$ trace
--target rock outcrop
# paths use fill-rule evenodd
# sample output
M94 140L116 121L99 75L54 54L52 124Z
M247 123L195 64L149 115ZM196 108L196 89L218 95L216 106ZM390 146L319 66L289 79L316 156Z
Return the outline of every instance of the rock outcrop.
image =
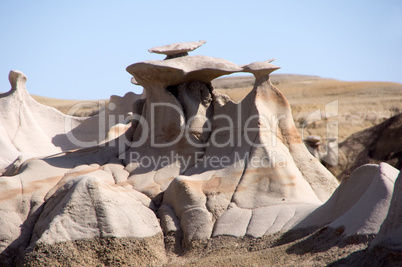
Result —
M132 112L132 106L134 102L141 99L143 97L130 92L123 97L115 96L111 96L109 103L102 112L96 116L88 118L77 117L66 115L53 108L41 104L35 101L28 93L25 86L27 79L25 75L18 71L10 71L9 80L12 87L10 91L6 93L0 94L0 175L12 175L24 161L34 157L42 157L70 150L95 146L101 142L106 138L113 139L112 136L116 136L115 129L110 129L115 125L119 123L123 123L127 118L129 112ZM77 105L71 108L71 113L82 106Z
M377 164L381 162L386 162L398 169L402 169L402 112L386 120L379 124L362 131L353 134L344 141L339 144L339 152L346 156L346 163L338 166L332 167L331 171L341 180L348 176L358 167L364 164Z
M307 150L298 134L292 119L289 105L285 98L269 81L269 74L278 68L269 61L252 63L241 67L227 61L203 56L185 56L161 61L152 61L133 64L127 68L138 83L143 86L146 92L146 99L141 117L146 119L134 129L133 144L141 139L148 126L157 134L154 140L149 139L139 146L133 146L125 152L126 169L131 173L127 180L136 189L153 199L163 194L161 205L165 207L160 214L163 221L166 211L174 210L174 214L168 211L169 219L176 221L164 232L183 231L184 242L225 234L240 236L248 234L258 237L265 234L289 229L330 196L338 184L334 178ZM236 104L213 90L210 81L222 75L240 71L252 73L256 79L254 88L244 100ZM164 166L144 166L143 159L158 157L173 158ZM233 219L241 217L244 222L233 224ZM151 110L156 104L160 105L160 111ZM156 148L150 143L153 141L162 148Z
M127 241L137 254L140 249L132 244L133 238L144 243L144 250L149 251L146 244L157 244L156 252L161 250L160 245L170 240L174 243L172 251L178 253L188 249L193 242L223 235L260 237L279 232L323 227L344 228L345 235L364 234L375 234L385 217L398 171L387 164L364 166L338 187L338 181L306 148L294 125L289 104L281 92L270 83L269 74L278 68L271 60L240 66L226 60L203 56L188 56L186 53L205 43L201 41L155 48L150 51L167 55L167 59L136 63L126 68L133 76L133 82L144 87L144 96L126 95L116 106L107 108L103 124L100 116L82 121L68 117L36 103L27 96L17 98L21 94L26 94L23 74L13 71L10 80L14 89L0 99L8 108L1 109L3 130L0 136L4 169L0 182L0 262L4 264L21 264L27 259L40 258L41 248L66 245L75 254L77 246L99 248L104 240L116 238ZM210 81L220 76L235 72L249 72L255 76L254 88L241 102L235 103L226 96L215 91ZM124 121L129 111L131 126L126 132L113 138L109 129L122 128L117 124ZM69 133L63 132L63 122L68 119L76 122ZM55 121L50 131L41 122L46 119L47 126ZM43 149L39 154L35 147L40 147L43 142ZM62 140L63 145L57 145L54 140ZM96 242L91 246L79 242Z

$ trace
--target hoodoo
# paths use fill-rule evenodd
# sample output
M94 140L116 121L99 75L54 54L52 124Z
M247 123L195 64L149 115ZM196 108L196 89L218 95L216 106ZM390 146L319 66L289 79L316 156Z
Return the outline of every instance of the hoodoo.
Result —
M387 215L395 180L399 172L387 164L362 166L340 185L337 180L307 149L296 129L288 102L281 92L269 81L270 73L278 69L271 60L240 65L218 58L187 54L205 43L201 41L152 48L149 52L167 55L165 59L135 63L127 67L133 82L145 88L142 96L129 94L122 98L113 96L110 104L99 116L83 119L68 116L35 102L25 90L25 75L16 71L10 73L11 91L0 96L0 168L0 264L22 264L29 260L52 264L58 263L57 256L52 257L41 251L56 247L78 263L100 263L94 250L117 240L133 251L120 257L141 262L139 251L154 253L147 264L162 264L167 262L166 251L170 246L165 242L174 242L175 253L188 250L193 242L209 239L224 235L257 238L280 232L290 232L308 228L306 235L320 229L343 229L341 239L354 235L375 235L380 229L381 235L374 244L386 243L390 232L398 232L392 221L396 215ZM241 101L235 104L228 96L215 91L210 81L223 75L240 72L252 73L255 77L254 89ZM79 246L86 247L85 254L92 261L78 260L82 256L75 254ZM128 130L114 139L109 134L117 127ZM399 192L395 192L390 210L397 212ZM400 237L395 237L391 243L402 243ZM127 113L130 118L129 127L125 120Z

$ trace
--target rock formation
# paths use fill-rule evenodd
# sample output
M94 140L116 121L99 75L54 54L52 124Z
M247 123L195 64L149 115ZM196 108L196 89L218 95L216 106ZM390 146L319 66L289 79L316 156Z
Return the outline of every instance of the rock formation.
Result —
M306 148L294 125L289 104L281 92L270 83L269 74L278 68L271 60L240 66L226 60L204 56L190 56L186 54L206 42L201 41L193 43L180 43L149 50L167 55L167 59L141 62L128 66L127 71L133 75L133 82L144 87L144 96L127 95L108 108L102 125L100 116L81 121L77 118L69 117L34 102L27 94L24 87L25 76L18 72L10 72L12 90L1 97L2 130L0 140L3 171L0 180L0 262L4 264L20 264L36 255L39 259L42 246L76 246L80 241L100 242L111 238L144 240L144 246L155 242L155 251L163 251L163 238L174 243L176 253L189 248L193 242L223 235L260 237L278 232L325 227L344 228L345 235L364 234L376 234L385 217L398 171L386 164L363 167L338 187L338 181ZM236 72L248 72L255 76L254 88L241 102L235 103L226 96L215 91L210 81L218 77ZM110 131L121 127L129 111L131 127L123 134L112 139ZM66 120L74 122L67 132L63 126ZM358 212L359 220L353 219Z
M138 84L142 85L147 93L141 117L145 118L145 125L152 125L151 129L157 133L155 142L165 146L161 148L152 148L151 140L147 140L139 146L132 147L125 152L125 160L126 168L130 173L128 180L136 189L153 199L163 192L162 209L160 215L162 219L168 215L174 222L164 232L182 231L186 242L196 239L208 238L215 235L229 234L239 236L247 234L257 237L273 232L290 228L329 197L337 185L337 181L318 161L309 154L295 128L288 103L281 93L269 82L269 74L278 68L269 61L252 63L241 67L225 60L202 56L184 56L162 61L152 61L133 64L126 69L134 76ZM254 88L244 100L237 104L213 90L210 81L224 74L228 74L240 71L253 73L256 79ZM144 158L167 157L173 155L180 160L161 166L143 167L140 161ZM140 123L134 133L133 143L137 142L145 131ZM156 103L164 103L158 112L152 110ZM242 217L243 222L228 226L233 223L233 219ZM137 160L133 160L129 153L134 153Z
M364 130L354 133L339 145L339 152L344 157L346 157L346 164L337 165L330 168L331 172L341 180L348 176L358 167L364 164L377 164L381 162L385 162L398 169L402 169L402 113L395 115L379 124Z
M344 170L347 164L347 160L342 150L339 149L339 144L337 138L328 138L327 142L324 144L321 140L320 136L308 136L303 140L310 152L315 158L319 159L322 164L334 175L339 174L340 170ZM342 178L336 177L340 180Z
M402 227L400 223L402 219L402 210L400 206L402 202L401 198L402 190L402 174L400 173L396 181L394 190L389 208L388 214L380 228L378 233L374 240L371 242L366 254L366 262L374 258L377 261L376 264L386 264L384 263L399 265L402 263Z
M123 123L126 118L128 113L132 111L132 106L135 101L142 97L130 92L123 97L115 96L111 96L108 106L99 115L89 118L83 118L64 115L56 109L37 103L28 93L25 87L27 79L25 75L18 71L11 71L9 75L9 80L12 87L10 91L0 95L0 175L10 175L26 160L30 158L47 156L53 154L78 148L95 146L108 136L115 135L114 133L109 133L110 129L116 124ZM81 106L72 107L72 112Z

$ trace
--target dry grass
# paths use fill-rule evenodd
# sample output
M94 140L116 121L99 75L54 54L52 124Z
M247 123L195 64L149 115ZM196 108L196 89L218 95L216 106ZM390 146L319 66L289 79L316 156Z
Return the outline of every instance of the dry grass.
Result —
M331 79L321 79L314 76L286 75L279 75L279 77L274 75L271 79L273 84L283 93L291 105L293 117L300 133L304 136L313 135L317 135L325 139L329 133L327 129L328 122L334 122L338 124L338 136L341 142L353 133L367 128L377 124L394 115L402 112L402 84L386 82L348 82ZM240 87L236 87L236 80L240 78L234 77L230 86L230 78L225 79L226 84L221 81L214 84L216 89L220 92L227 94L235 101L241 101L252 89L253 78L249 78L248 86ZM338 106L338 116L326 117L325 107L331 103ZM244 77L239 85L246 85ZM309 116L317 111L318 117ZM337 104L332 101L338 101Z
M98 114L100 109L107 105L108 100L92 100L88 101L84 100L67 100L51 98L35 95L31 97L41 104L53 107L58 110L65 114L67 114L82 117L94 116L94 115Z

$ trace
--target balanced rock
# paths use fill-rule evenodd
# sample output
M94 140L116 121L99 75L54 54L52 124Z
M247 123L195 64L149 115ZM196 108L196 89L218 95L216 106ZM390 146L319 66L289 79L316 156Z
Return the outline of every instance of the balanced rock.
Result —
M147 92L144 106L140 115L144 120L133 129L133 145L124 154L126 169L130 174L128 180L135 189L145 194L165 207L160 213L162 220L167 216L175 222L164 232L183 231L185 242L223 234L242 236L246 234L245 228L256 237L269 233L289 229L329 198L338 184L335 178L309 153L296 130L287 100L269 81L269 74L280 67L271 64L272 60L257 62L242 66L220 59L203 56L186 56L163 61L151 61L136 63L126 69ZM209 82L222 75L240 71L252 73L256 78L254 89L238 105L214 90ZM160 166L144 164L146 159L162 158L166 158L166 162ZM246 225L233 224L233 218L244 217ZM144 138L149 132L151 128L155 134L154 138ZM279 217L273 225L267 219ZM260 209L253 215L250 211ZM260 224L266 218L266 224Z
M167 56L166 59L169 59L188 55L188 52L192 51L196 49L206 43L206 41L201 40L197 42L177 43L175 43L159 47L155 47L148 50L151 53L163 54Z

